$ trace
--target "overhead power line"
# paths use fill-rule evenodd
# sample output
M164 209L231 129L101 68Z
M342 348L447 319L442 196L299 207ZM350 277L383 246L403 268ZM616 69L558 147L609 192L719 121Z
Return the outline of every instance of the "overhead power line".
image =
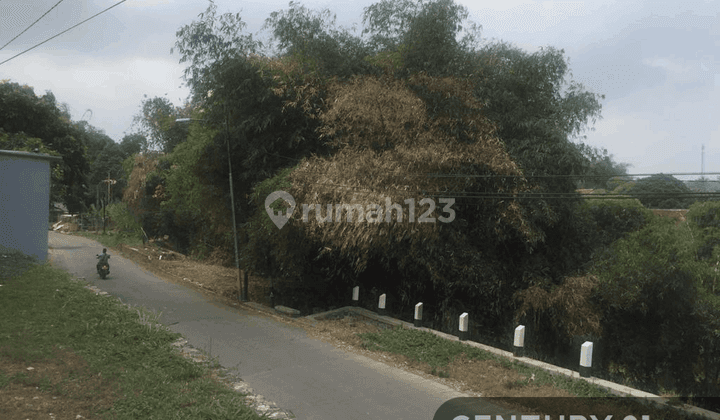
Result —
M582 174L574 175L507 175L491 174L483 175L461 174L428 174L429 177L439 178L448 177L480 178L607 178L605 177L614 178L624 178L659 175L658 172L654 174L633 174L611 175L580 175ZM716 173L675 173L661 174L664 175L673 176L678 175L682 176L693 175L720 175L720 172Z
M4 49L6 46L23 34L32 27L40 20L45 16L57 6L64 0L60 0L51 8L41 16L34 22L19 34L13 38L0 48L0 50Z
M588 175L584 174L570 175L512 175L490 174L479 175L473 174L443 174L423 173L403 175L409 177L430 177L434 178L451 177L480 178L530 178L534 179L541 178L571 178L575 179L616 178L630 178L635 177L659 175L659 174L671 176L684 176L699 175L704 177L706 175L720 175L720 172L711 172L709 173L701 172L699 173L659 173L637 174L626 174L612 175L608 174L598 175ZM273 156L301 163L302 159L292 158L269 152L261 152L267 155ZM707 179L703 182L720 182L720 181Z
M598 194L547 192L528 192L524 191L512 192L503 192L452 190L443 191L433 190L428 190L416 187L397 185L365 188L354 186L348 186L331 183L322 183L317 186L322 190L328 191L351 190L357 193L384 194L396 192L403 194L414 193L433 198L454 198L458 200L522 200L533 199L548 200L567 199L571 200L586 199L616 200L621 199L657 198L676 199L702 198L715 200L720 199L720 192L704 192L670 193L665 194L656 192L647 193L623 194L614 193Z
M90 18L86 19L75 25L65 30L26 50L21 52L10 58L4 61L0 62L0 66L1 65L43 44L65 33L86 22L107 11L123 3L128 0L122 0L117 3L90 17Z

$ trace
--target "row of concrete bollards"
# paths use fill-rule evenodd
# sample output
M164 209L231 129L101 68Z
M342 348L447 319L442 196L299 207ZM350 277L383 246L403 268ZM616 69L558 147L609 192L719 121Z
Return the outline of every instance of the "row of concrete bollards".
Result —
M581 345L579 369L579 373L581 377L590 377L592 368L593 342L587 341ZM525 326L520 325L514 330L513 351L514 357L525 357L524 348ZM468 329L469 321L469 314L466 312L460 315L458 337L460 341L467 341L469 337ZM413 323L415 327L422 327L423 302L415 304L414 318ZM378 313L381 315L387 315L386 300L386 294L382 294L379 298L378 307ZM358 306L359 298L359 286L353 287L353 294L352 298L353 306Z

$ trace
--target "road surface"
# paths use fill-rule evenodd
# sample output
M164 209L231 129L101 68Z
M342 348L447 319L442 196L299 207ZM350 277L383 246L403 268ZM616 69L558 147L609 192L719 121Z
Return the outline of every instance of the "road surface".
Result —
M102 251L103 245L86 238L49 232L49 255L53 265L79 277L131 305L138 305L162 314L159 320L173 331L181 333L192 346L208 351L226 368L236 368L240 377L268 400L275 402L280 408L292 411L299 420L354 420L367 419L408 420L431 419L439 407L450 399L469 396L444 385L358 355L344 352L327 343L308 337L303 329L285 324L246 308L233 308L211 302L198 292L183 286L166 282L119 255L111 254L109 278L102 280L97 276L95 255Z

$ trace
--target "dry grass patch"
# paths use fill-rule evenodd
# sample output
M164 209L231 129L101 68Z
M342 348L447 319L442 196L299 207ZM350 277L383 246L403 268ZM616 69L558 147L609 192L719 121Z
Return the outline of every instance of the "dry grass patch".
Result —
M329 343L342 350L352 352L446 385L459 391L474 395L493 397L572 397L573 395L564 390L556 388L549 384L537 385L532 378L519 373L513 369L504 367L494 360L485 360L469 359L463 354L453 360L445 367L435 368L426 363L420 362L403 355L387 352L366 350L363 346L363 341L358 334L380 332L381 328L369 324L355 316L347 316L341 319L321 320L312 325L305 325L306 330L310 336Z
M100 411L110 409L119 397L117 380L104 377L99 373L91 370L81 357L70 350L54 347L50 358L31 361L14 359L5 353L4 349L0 349L0 382L6 385L0 387L0 419L25 419L44 418L60 420L65 419L92 419Z

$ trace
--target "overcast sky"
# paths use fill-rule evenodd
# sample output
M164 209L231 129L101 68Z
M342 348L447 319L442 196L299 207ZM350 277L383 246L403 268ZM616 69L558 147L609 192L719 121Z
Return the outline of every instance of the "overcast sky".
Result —
M705 145L705 172L720 172L720 107L715 106L720 96L720 2L710 1L481 1L455 0L470 9L470 19L482 26L483 39L508 41L531 52L544 45L565 49L574 78L595 93L604 94L602 118L587 135L586 144L608 149L617 161L631 164L630 173L658 173L701 172L701 145ZM143 96L163 96L180 106L189 93L182 80L183 65L179 63L179 54L170 54L179 27L189 24L208 8L206 0L128 0L84 24L0 66L0 78L32 86L39 97L50 89L59 101L70 105L73 121L83 118L118 142L131 131L132 118L138 111ZM65 0L27 31L0 51L0 63L109 7L120 0ZM56 4L58 0L0 0L0 46L5 45ZM271 12L288 8L288 0L242 1L217 0L218 14L239 11L248 31L264 39L268 33L258 32ZM361 28L363 7L373 4L373 0L301 2L310 8L328 8L337 14L337 24Z

